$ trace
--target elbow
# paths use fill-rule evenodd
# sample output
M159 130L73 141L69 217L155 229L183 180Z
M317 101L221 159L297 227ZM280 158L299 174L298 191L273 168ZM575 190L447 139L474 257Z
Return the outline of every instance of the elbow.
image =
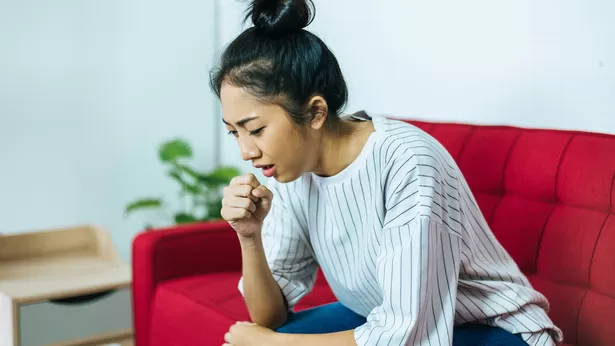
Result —
M283 311L278 311L274 313L266 314L257 314L259 313L254 314L250 313L251 318L252 322L264 327L274 330L284 325L286 322L288 315L287 310L281 310Z

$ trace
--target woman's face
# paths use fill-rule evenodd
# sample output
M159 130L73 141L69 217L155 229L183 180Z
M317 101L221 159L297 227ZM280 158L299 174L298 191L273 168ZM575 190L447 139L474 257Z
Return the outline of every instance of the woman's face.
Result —
M221 100L223 115L223 120L230 134L234 136L238 143L243 161L251 160L254 166L263 169L263 174L268 177L273 177L280 182L290 182L295 180L308 170L315 158L313 157L315 152L306 130L295 124L280 106L261 102L241 88L233 86L224 82L221 88Z

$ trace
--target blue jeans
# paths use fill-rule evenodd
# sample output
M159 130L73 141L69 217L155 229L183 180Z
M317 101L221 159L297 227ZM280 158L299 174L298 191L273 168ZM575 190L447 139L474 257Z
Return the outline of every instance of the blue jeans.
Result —
M291 314L286 324L276 330L277 332L295 334L322 334L355 329L366 322L366 318L355 313L344 306L341 303L337 302ZM511 333L501 328L478 324L463 324L454 327L453 336L453 346L527 346L527 344L517 335Z

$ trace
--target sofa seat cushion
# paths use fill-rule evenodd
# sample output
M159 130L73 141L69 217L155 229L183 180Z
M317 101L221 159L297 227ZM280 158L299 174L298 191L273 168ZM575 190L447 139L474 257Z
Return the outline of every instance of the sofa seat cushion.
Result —
M615 331L610 324L604 321L615 321L615 298L593 292L590 288L553 281L538 275L527 275L534 288L546 296L550 304L549 316L558 327L568 331L564 336L564 343L571 345L612 345L611 341L615 339Z
M167 281L158 286L153 303L151 342L151 346L165 346L218 345L222 344L223 336L236 321L249 321L250 317L241 294L237 287L241 274L237 272L227 272L223 273L215 273ZM312 291L297 304L295 311L299 311L320 305L336 301L335 297L321 275Z
M233 294L232 290L228 289L224 292L225 283L229 285L231 281L230 274L213 274L206 276L201 276L168 281L158 286L153 301L151 321L150 346L200 346L221 345L223 341L223 335L236 320L245 320L248 312L239 307L233 308L232 303L239 300Z

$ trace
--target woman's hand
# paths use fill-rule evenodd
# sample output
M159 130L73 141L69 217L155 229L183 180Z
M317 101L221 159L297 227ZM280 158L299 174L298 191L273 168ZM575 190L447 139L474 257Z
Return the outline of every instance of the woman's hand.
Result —
M222 346L276 346L274 340L276 333L271 330L253 323L247 322L238 322L230 328L230 330L225 334L224 338L225 344Z
M264 220L271 208L271 204L273 197L272 192L265 186L260 183L253 174L247 174L233 178L228 186L224 190L224 196L222 202L221 216L230 224L240 237L251 238L260 232Z

